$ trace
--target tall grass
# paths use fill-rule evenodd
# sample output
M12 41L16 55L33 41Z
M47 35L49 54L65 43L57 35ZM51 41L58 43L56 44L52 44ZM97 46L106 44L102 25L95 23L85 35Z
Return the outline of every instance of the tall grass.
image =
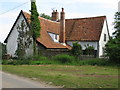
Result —
M104 59L98 59L98 58L86 60L80 60L77 58L76 57L65 54L60 54L55 56L54 56L50 58L48 57L42 56L38 56L32 57L32 60L31 58L23 60L4 60L3 59L2 64L7 65L34 65L49 64L58 64L73 65L91 65L106 66L116 66L120 65L115 63L108 61L110 60Z
M54 57L53 55L52 60L57 61L60 63L64 64L67 63L73 63L75 60L75 58L76 57L65 54L60 54L55 56Z

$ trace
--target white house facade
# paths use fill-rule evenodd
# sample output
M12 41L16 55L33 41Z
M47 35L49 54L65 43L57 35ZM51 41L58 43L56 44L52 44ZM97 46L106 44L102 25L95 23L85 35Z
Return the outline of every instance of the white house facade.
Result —
M16 57L16 51L18 47L18 37L19 33L17 27L20 26L21 26L21 22L24 21L25 26L27 26L26 30L29 30L29 27L22 12L23 11L21 11L14 24L10 32L5 41L6 42L8 42L6 44L7 54L11 55L12 57ZM25 49L27 50L24 52L28 53L25 55L29 55L28 56L33 54L32 43L31 43L30 47Z
M100 57L104 54L104 51L105 45L108 41L110 39L109 32L107 24L106 16L92 17L85 18L71 19L65 19L65 13L63 8L62 7L61 18L62 19L58 20L58 12L53 11L52 14L53 15L52 18L54 19L54 23L52 20L48 20L41 17L39 17L41 27L40 36L36 41L38 44L39 45L43 47L42 50L44 47L44 50L51 49L61 50L65 49L69 50L72 48L73 44L73 43L77 41L82 47L82 51L86 49L86 46L93 46L95 51L97 52L97 56ZM27 30L29 30L30 16L30 14L25 12L21 11L12 28L5 41L7 48L7 54L9 54L13 57L17 56L15 54L15 53L18 47L18 36L19 34L17 28L18 25L21 25L21 22L24 20L26 27L27 25ZM26 52L28 56L33 54L33 45L32 42L29 48L26 48Z
M104 55L104 51L106 43L110 40L110 37L107 24L107 21L105 19L103 26L103 27L100 38L99 43L99 57L103 56Z

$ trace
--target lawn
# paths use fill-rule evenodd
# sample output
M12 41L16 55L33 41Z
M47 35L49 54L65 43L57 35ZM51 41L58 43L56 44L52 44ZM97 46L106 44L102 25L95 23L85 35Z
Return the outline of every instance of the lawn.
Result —
M103 66L92 66L88 65L80 66L60 65L4 65L3 64L2 69L4 72L8 72L14 74L15 74L26 77L40 81L50 82L51 84L64 87L67 88L118 88L118 69L117 67Z

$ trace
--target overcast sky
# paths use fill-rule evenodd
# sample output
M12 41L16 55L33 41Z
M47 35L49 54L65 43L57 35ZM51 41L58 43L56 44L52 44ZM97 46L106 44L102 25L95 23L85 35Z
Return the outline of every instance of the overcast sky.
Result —
M118 4L119 0L36 0L36 2L37 8L39 13L44 13L51 16L52 9L57 9L60 13L62 6L65 10L66 14L66 18L81 18L88 17L105 16L103 15L107 16L107 20L110 33L111 34L113 30L114 15L118 10ZM28 12L29 12L31 6L30 5L30 0L0 0L0 42L4 42L4 41L11 29L18 15L21 10Z

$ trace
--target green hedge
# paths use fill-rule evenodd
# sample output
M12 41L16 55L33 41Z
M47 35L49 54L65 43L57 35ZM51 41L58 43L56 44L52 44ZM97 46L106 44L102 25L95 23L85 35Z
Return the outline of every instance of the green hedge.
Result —
M57 61L61 63L71 63L75 61L75 57L73 56L72 56L65 54L58 54L60 55L53 56L52 59L53 60Z
M106 66L115 66L120 65L115 63L108 61L110 60L104 59L100 59L94 58L96 59L83 60L79 60L73 56L72 56L65 54L60 54L58 55L51 57L53 58L49 58L42 56L38 56L33 58L35 59L32 59L28 58L30 59L20 60L4 60L3 59L2 64L7 65L34 65L49 64L59 64L74 65L91 65Z

